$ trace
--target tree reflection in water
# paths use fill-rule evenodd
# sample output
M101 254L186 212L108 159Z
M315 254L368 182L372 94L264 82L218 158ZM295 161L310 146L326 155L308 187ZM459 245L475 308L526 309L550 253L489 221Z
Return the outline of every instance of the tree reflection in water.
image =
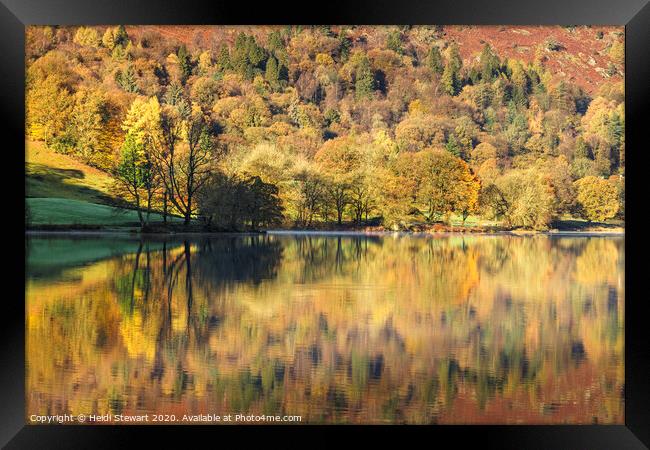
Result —
M72 240L63 247L46 238L31 238L27 282L27 356L28 413L132 413L295 414L310 422L378 423L623 423L624 246L622 238L499 237L287 236L235 235L193 240L147 240L125 243L123 254L114 248L106 257L104 240ZM42 271L42 246L72 252L96 248L101 257Z

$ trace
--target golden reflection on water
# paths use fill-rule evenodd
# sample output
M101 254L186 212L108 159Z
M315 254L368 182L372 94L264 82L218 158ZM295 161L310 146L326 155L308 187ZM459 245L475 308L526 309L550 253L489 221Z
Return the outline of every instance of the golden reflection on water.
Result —
M301 415L303 423L624 423L624 238L534 236L421 237L281 236L218 237L199 240L159 240L30 238L26 286L27 330L27 414L238 414Z

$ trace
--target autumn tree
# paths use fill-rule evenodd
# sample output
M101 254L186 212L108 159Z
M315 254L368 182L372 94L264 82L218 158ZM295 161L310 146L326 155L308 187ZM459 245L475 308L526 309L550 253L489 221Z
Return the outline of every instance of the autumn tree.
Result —
M460 87L461 83L460 81L458 72L453 69L453 66L448 63L445 67L442 76L441 81L441 85L445 93L449 95L453 96L457 95L460 91Z
M204 184L204 188L200 190L197 196L198 211L207 226L230 230L240 230L246 226L252 231L257 231L260 226L267 226L276 225L283 219L283 209L276 185L262 181L260 177L256 176L243 178L235 175L227 175L218 170L210 173Z
M475 168L479 168L484 162L490 159L496 159L498 156L498 150L491 143L487 142L483 142L478 145L472 149L470 156L470 161Z
M67 133L70 135L70 142L73 146L76 153L86 162L94 165L101 164L99 158L100 153L109 151L105 129L109 117L107 100L104 93L96 91L80 90L74 96L75 101L71 115Z
M420 185L418 189L417 196L419 203L423 205L422 211L427 221L436 220L452 212L460 212L465 219L469 213L474 211L478 204L478 195L480 188L480 183L465 162L455 157L446 151L438 149L427 149L418 154Z
M191 88L191 97L196 104L200 107L204 114L210 114L215 102L218 98L219 92L218 82L210 77L201 77L196 79ZM169 90L170 97L165 100L169 100L168 104L176 104L182 94L182 90L177 87L178 91Z
M114 50L116 46L117 47L124 47L128 44L129 38L125 28L122 24L116 27L109 27L106 29L102 38L102 44L110 50Z
M509 61L510 78L512 83L511 100L515 105L524 107L528 104L529 84L529 79L522 63L516 60Z
M97 47L101 44L101 39L98 32L95 28L91 27L79 27L76 32L73 40L76 44L84 46Z
M154 96L147 100L139 98L133 102L122 124L126 137L121 149L120 159L115 170L116 177L131 199L134 200L138 209L145 207L147 212L146 219L140 223L146 225L154 204L162 196L163 174L157 169L155 157L162 134L160 105ZM163 215L165 222L167 217L166 195L163 199Z
M482 186L479 196L479 204L483 215L488 218L500 220L507 214L509 207L508 201L505 195L498 186L492 183Z
M180 129L176 128L172 131L168 128L163 126L163 115L161 111L161 106L156 97L146 100L138 97L132 104L122 125L127 134L133 134L139 142L144 145L158 181L162 206L163 219L166 223L168 212L168 203L171 199L173 193L168 189L169 183L165 183L167 173L163 170L163 166L160 164L161 156L165 152L166 144L170 144L175 147L179 137Z
M121 149L120 159L113 173L115 179L120 187L125 190L133 201L135 205L140 223L142 228L146 227L149 222L153 196L155 192L156 179L150 153L146 151L142 140L138 139L137 135L133 133L128 133ZM141 213L143 208L146 210L146 214Z
M355 180L355 173L359 170L361 162L361 157L358 146L353 137L345 137L327 141L317 153L314 158L320 166L328 174L325 178L325 189L327 197L336 210L337 218L337 224L341 225L344 213L351 200L350 193L353 181L360 181L360 179ZM357 191L358 195L363 191Z
M112 51L116 44L115 42L115 38L114 29L110 27L108 27L105 31L102 37L102 42L103 46Z
M276 225L283 219L283 209L279 195L279 191L276 185L262 181L260 177L255 176L244 180L246 190L242 200L250 225L250 231L257 231L260 225L265 226Z
M207 76L212 72L213 66L213 62L212 55L210 51L203 51L199 56L197 64L197 70L199 75L203 76Z
M244 228L244 210L241 200L244 194L244 187L239 177L233 173L229 175L217 170L210 173L203 188L197 195L197 203L199 216L206 226L218 229L234 231Z
M513 170L505 174L497 180L496 184L502 196L498 201L506 207L505 218L508 225L515 227L522 227L540 230L547 229L554 217L554 200L552 188L542 174L534 169Z
M25 53L28 58L32 57L39 58L48 52L56 45L57 41L54 28L50 26L37 27L33 26L27 26L25 32Z
M543 161L538 161L534 166L545 179L552 191L553 195L553 205L555 214L570 213L574 207L576 196L575 187L572 180L571 171L567 158L562 155L556 158Z
M375 205L374 201L375 197L372 192L372 180L370 179L371 175L363 171L359 171L354 176L350 184L349 193L349 203L353 213L354 220L359 226L363 220L368 221L370 213L373 209Z
M167 106L161 110L160 121L160 132L154 142L155 148L153 155L154 165L164 185L165 192L169 195L169 199L183 217L185 226L189 225L192 216L196 209L195 196L209 177L209 166L213 148L212 138L209 133L209 125L198 108L191 111L176 107ZM185 146L180 148L181 141Z
M40 83L35 88L28 91L27 97L28 123L28 129L30 133L34 138L43 140L48 145L54 143L56 139L62 135L66 127L66 119L68 118L73 106L73 101L72 97L66 88L62 86L58 78L54 75L48 77Z
M297 213L295 223L299 226L312 226L317 215L322 211L326 196L326 190L321 176L309 169L303 169L296 173L294 177L298 185L298 197L296 207Z
M619 209L619 197L618 190L615 184L606 179L593 176L588 176L575 182L577 193L576 200L581 216L590 221L603 221L615 217Z
M26 124L28 134L34 139L44 141L49 147L64 136L74 104L73 91L72 87L75 81L74 75L70 73L68 60L62 53L53 50L38 60L27 69L26 86Z
M350 185L347 181L347 177L335 176L329 176L324 185L326 201L333 205L336 212L337 222L338 226L342 224L343 214L350 201Z
M413 193L416 189L414 180L406 176L398 174L391 170L386 168L377 168L372 176L370 187L372 195L371 198L377 198L376 207L382 219L383 224L386 228L395 230L407 228L408 222L412 219L411 214L413 210Z

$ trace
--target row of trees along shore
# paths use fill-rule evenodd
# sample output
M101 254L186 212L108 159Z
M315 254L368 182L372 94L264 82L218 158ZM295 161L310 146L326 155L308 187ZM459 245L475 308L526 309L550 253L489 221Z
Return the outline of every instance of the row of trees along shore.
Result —
M27 31L27 137L114 175L116 195L137 207L142 227L148 226L151 211L182 216L186 225L195 220L216 229L254 229L277 226L316 227L326 224L380 225L397 230L414 224L456 220L465 223L469 216L501 222L504 226L545 229L557 218L571 216L596 221L623 217L625 144L622 33L580 28L599 44L609 63L599 87L592 95L548 68L549 61L563 57L562 34L538 44L530 61L500 57L488 42L472 58L461 58L458 42L446 38L442 27L289 27L238 29L223 27L207 34L195 32L190 45L152 28L109 27L29 27ZM558 33L577 33L570 28L558 28Z

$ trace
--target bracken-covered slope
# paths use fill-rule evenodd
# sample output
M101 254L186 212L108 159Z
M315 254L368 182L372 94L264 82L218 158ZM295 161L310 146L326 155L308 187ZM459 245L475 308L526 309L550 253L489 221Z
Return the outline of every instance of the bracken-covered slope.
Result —
M621 27L596 27L528 26L524 27L496 26L453 26L444 28L445 37L458 41L460 51L463 58L471 58L479 53L486 41L502 56L519 59L529 62L534 61L537 49L539 48L548 68L556 74L582 87L589 93L593 93L607 79L623 80L624 64L619 58L623 56L622 49L617 43L624 31ZM616 72L610 75L608 71L610 64L616 65ZM544 44L557 43L556 50L551 50Z
M536 56L541 58L556 75L581 87L590 94L594 94L605 80L621 81L624 76L623 48L620 41L624 33L624 27L606 26L487 26L444 25L435 28L441 29L442 40L452 40L458 43L462 58L467 61L478 57L485 43L490 44L500 56L519 59L526 62L534 62ZM128 34L136 36L149 32L153 32L187 45L203 44L225 40L233 44L240 31L255 35L258 40L264 41L272 29L283 28L275 26L159 26L127 26ZM356 26L353 33L356 39L372 43L376 38L378 28L390 28L386 27ZM338 26L332 26L332 31L337 31ZM431 28L416 26L412 28Z

